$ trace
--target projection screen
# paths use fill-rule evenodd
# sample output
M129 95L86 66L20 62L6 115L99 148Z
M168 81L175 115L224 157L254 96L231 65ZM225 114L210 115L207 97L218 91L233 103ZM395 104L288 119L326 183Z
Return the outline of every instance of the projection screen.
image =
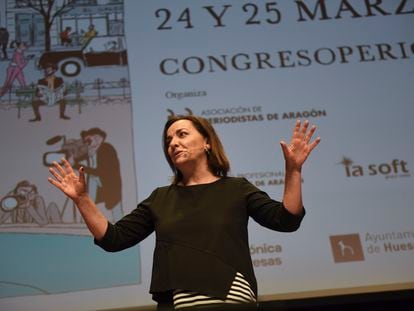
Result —
M0 270L0 310L98 310L154 305L149 291L154 243L154 233L139 245L119 253L107 253L97 247L73 203L47 182L50 163L65 156L74 163L87 166L88 188L97 205L112 222L131 211L157 187L170 184L172 173L162 153L161 136L164 123L172 115L192 114L206 117L218 132L231 163L231 176L244 177L276 199L281 201L284 184L284 162L279 140L289 140L296 120L307 120L316 125L321 141L304 166L302 186L306 215L299 230L293 233L280 233L263 228L252 220L249 224L250 250L259 288L259 300L317 297L348 293L361 293L414 288L413 166L414 160L413 90L414 64L414 1L301 0L277 1L204 0L194 1L107 1L58 2L52 9L56 18L45 28L45 16L31 1L1 2L0 26L8 30L7 58L1 61L1 177L0 242L2 250ZM62 79L50 91L45 68L56 63L56 76ZM97 137L104 139L92 155L85 145Z

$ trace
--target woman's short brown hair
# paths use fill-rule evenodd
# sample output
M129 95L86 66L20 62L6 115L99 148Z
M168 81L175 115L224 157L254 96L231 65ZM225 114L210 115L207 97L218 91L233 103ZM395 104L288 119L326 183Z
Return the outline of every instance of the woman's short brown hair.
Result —
M182 174L174 165L168 154L168 147L167 132L170 126L177 121L182 120L190 120L196 129L207 141L210 146L210 149L207 155L208 166L211 172L216 176L226 177L230 169L230 165L222 144L216 132L211 124L204 118L192 115L182 115L178 116L173 116L168 119L164 127L162 141L164 154L169 165L174 173L173 185L179 183L183 178Z

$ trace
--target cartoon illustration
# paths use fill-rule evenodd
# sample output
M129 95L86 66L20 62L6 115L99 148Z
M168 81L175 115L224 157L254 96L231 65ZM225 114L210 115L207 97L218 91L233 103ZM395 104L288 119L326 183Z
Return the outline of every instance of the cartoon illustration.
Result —
M83 167L87 176L88 192L95 203L104 203L105 209L110 211L113 221L119 220L124 214L122 206L122 185L119 159L115 148L109 143L105 141L107 136L106 132L96 127L80 132L81 139L66 139L66 136L55 136L49 139L45 144L52 145L62 141L62 145L59 150L47 152L43 156L43 164L46 166L52 166L53 161L60 162L63 156L76 168ZM73 223L77 222L78 216L73 216ZM66 209L67 202L65 202L63 209Z
M104 202L106 210L111 210L113 221L116 221L123 217L121 178L119 161L116 150L112 145L105 141L107 134L99 128L92 128L80 133L82 140L88 145L88 156L84 164L80 161L76 166L82 165L87 175L88 192L91 197L97 203Z
M66 29L60 33L60 38L62 47L63 46L71 46L72 44L73 39L70 37L72 36L71 32L72 28L68 26L68 27L64 28Z
M11 46L16 48L13 53L12 59L7 68L6 73L6 78L3 86L0 91L0 97L1 97L11 90L13 85L14 81L17 80L22 88L26 87L26 82L24 74L24 71L23 71L27 64L29 59L33 57L32 55L26 58L24 53L28 47L25 42L18 42L14 41Z
M52 44L51 36L52 32L51 31L57 17L59 17L67 13L74 8L74 3L77 1L48 1L44 2L40 1L24 0L16 0L17 7L26 8L30 12L34 12L42 18L42 22L44 29L44 47L45 51L50 51Z
M89 25L88 29L85 33L84 31L82 38L80 39L80 43L83 45L87 44L93 37L97 36L98 33L93 24Z
M60 68L62 75L68 77L73 77L78 76L85 67L93 67L113 65L124 66L128 64L125 40L122 36L95 36L90 38L81 46L77 45L72 47L56 50L44 52L39 59L38 66L43 67L48 63L56 64Z
M0 207L0 224L6 223L19 224L26 224L35 223L40 226L44 226L50 223L62 223L61 215L57 206L56 203L51 202L47 208L46 207L44 199L37 191L37 187L26 180L23 180L18 183L13 190L1 199Z
M5 27L0 27L0 44L1 50L3 54L2 59L6 60L8 59L7 48L9 40L9 33Z
M54 151L50 151L43 154L43 165L49 167L53 166L52 161L60 162L61 158L64 157L71 161L71 163L77 163L81 161L87 157L88 153L88 146L86 142L82 139L68 139L63 135L54 136L46 141L46 145L54 145L60 142L62 142L60 149Z
M66 102L65 100L66 90L64 82L62 78L56 76L57 67L54 63L45 64L44 73L44 78L38 80L36 91L36 98L32 101L32 105L35 117L35 118L28 121L32 122L41 121L41 117L39 107L44 105L48 106L52 106L59 103L59 117L62 119L68 120L71 118L65 115Z
M80 114L82 105L95 100L97 94L99 102L104 98L107 104L122 93L122 102L129 102L129 81L127 51L124 33L123 0L111 1L55 1L44 3L27 0L18 0L14 6L11 2L6 2L2 14L3 20L8 20L7 29L0 24L0 45L4 59L10 58L7 42L14 38L11 45L14 49L11 63L0 62L0 72L4 78L0 92L0 101L18 109L18 119L26 108L33 108L34 116L30 121L35 122L43 120L38 107L60 104L60 119L68 120L65 110L68 105L76 104ZM42 85L41 80L45 78L46 67L53 66L56 78L51 92L51 83ZM111 75L102 78L100 68L111 65ZM65 90L56 88L56 84L63 77ZM83 14L86 7L91 14ZM25 55L30 46L30 55Z
M134 167L133 159L132 138L125 133L130 121L107 123L108 114L121 120L127 120L131 113L131 94L124 27L124 0L93 0L45 1L19 0L14 1L0 1L0 119L5 129L2 136L3 152L2 170L4 177L0 182L0 242L8 246L8 258L19 258L21 249L28 249L27 255L38 259L36 269L25 265L25 271L11 271L6 280L4 271L0 269L0 281L4 290L5 281L13 283L7 290L0 291L0 298L28 295L28 288L36 288L35 295L51 294L137 283L139 272L128 276L110 277L102 282L102 276L88 275L88 282L70 283L64 281L70 273L81 281L84 276L75 264L77 253L58 247L70 243L79 249L84 248L89 237L87 227L73 203L51 189L44 174L45 167L65 156L78 166L84 165L93 199L110 220L117 220L134 207L136 200L136 181L133 176L121 172L121 162L127 170ZM55 270L56 277L62 281L58 286L49 276L50 264L65 268ZM101 255L95 260L109 270L113 268L115 260L111 259L104 263ZM62 257L49 256L49 252L44 252L44 245L57 245L54 251ZM120 150L118 137L132 141ZM107 132L114 140L114 144L107 142ZM13 284L22 284L27 286L17 287ZM10 182L10 175L17 179Z

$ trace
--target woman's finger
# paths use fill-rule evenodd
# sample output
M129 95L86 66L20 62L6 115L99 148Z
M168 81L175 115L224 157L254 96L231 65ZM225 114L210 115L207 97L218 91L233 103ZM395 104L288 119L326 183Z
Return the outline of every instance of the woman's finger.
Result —
M57 170L59 171L60 175L64 176L66 174L64 170L60 165L61 164L59 164L55 161L52 162L52 163Z
M293 130L292 137L293 138L297 136L299 134L301 125L301 121L299 120L300 119L296 120L295 126Z
M85 187L86 181L85 179L84 168L81 166L79 169L79 181L82 185L84 189Z
M48 177L48 182L50 183L59 189L63 191L63 189L61 183L57 182L57 181L50 177Z
M318 136L315 140L316 141L314 141L309 145L310 147L310 151L308 152L310 152L318 145L321 140L322 139Z
M54 176L57 181L61 182L62 180L62 176L57 172L56 172L54 168L50 167L49 170L50 173Z
M285 141L281 140L283 141L280 141L280 143L284 157L286 158L288 154L288 147Z
M69 174L73 173L73 170L71 164L64 158L62 158L63 165L65 170L67 174Z
M307 120L305 120L302 127L301 133L304 135L306 134L309 124L309 121Z
M312 137L316 130L316 126L314 124L306 135L305 138L306 139L304 139L306 143L309 143Z

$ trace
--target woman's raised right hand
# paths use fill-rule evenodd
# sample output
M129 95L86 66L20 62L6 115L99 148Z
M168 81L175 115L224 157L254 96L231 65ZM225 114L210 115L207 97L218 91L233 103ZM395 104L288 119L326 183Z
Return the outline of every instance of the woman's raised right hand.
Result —
M54 167L50 167L49 172L55 177L53 178L49 177L48 180L50 183L59 189L76 203L81 197L87 195L86 183L85 178L84 172L84 168L82 167L79 168L79 175L76 174L70 164L66 159L62 158L63 165L61 165L55 161L52 163Z

